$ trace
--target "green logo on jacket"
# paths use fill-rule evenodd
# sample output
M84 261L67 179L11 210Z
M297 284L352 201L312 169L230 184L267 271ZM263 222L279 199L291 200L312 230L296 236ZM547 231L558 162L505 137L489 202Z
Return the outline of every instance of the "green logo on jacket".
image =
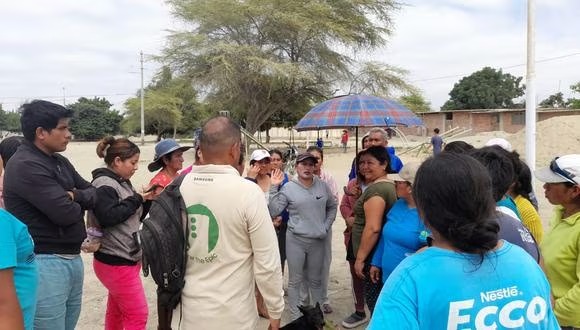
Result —
M218 242L219 236L219 227L216 219L213 213L205 206L201 204L195 204L187 208L187 212L189 220L190 230L190 235L192 242L191 246L199 253L209 253L214 250ZM196 242L204 244L204 246L199 246ZM207 240L207 245L205 245L205 240Z

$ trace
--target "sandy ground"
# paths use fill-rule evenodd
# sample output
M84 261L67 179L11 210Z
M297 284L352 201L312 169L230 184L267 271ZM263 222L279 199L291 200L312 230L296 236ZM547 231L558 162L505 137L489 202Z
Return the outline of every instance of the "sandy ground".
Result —
M329 288L329 296L334 312L326 315L327 329L341 329L340 324L343 318L352 313L354 308L351 294L350 275L345 257L345 251L342 233L345 227L343 219L338 215L333 227L333 262L331 268ZM95 276L92 267L92 255L82 254L85 262L85 277L83 303L78 329L102 329L104 325L104 315L106 307L106 291ZM568 153L572 153L570 149L577 148L578 136L575 129L576 124L571 126L569 133L562 132L562 123L569 123L572 118L568 117L565 121L545 123L541 133L553 127L560 127L558 133L550 134L550 141L545 141L539 136L539 149L538 165L543 166L554 155ZM90 171L104 164L95 154L96 143L90 143L72 142L65 153L76 167L80 174L87 179L91 178ZM349 148L348 153L342 153L336 150L328 152L325 157L324 168L334 176L340 188L347 183L347 176L354 153L354 148ZM142 152L139 169L132 180L135 186L139 187L146 184L153 175L147 171L146 166L153 156L153 141L141 147ZM523 132L510 136L500 131L481 135L461 138L479 147L492 137L497 136L505 137L509 140L513 140L514 147L519 150L523 150ZM149 304L150 315L147 329L156 329L155 288L154 282L149 278L143 278ZM540 183L535 182L535 187L541 206L540 214L545 225L549 222L552 207L545 200ZM400 156L404 162L422 160L430 155L426 153L409 152ZM192 163L193 158L192 151L185 152L186 164ZM410 139L413 143L424 142L425 138L414 137ZM266 329L268 324L267 320L262 320L258 329ZM395 137L391 143L396 146L402 146L402 142ZM560 138L560 143L553 143L552 135ZM285 312L281 324L287 323L288 316ZM547 150L541 149L546 143L551 146ZM562 136L568 137L570 141L562 141ZM580 118L575 118L576 123L580 123Z

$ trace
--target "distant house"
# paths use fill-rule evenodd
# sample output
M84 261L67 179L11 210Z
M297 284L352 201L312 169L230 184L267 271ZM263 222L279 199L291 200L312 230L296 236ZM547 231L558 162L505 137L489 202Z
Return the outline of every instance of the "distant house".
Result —
M430 134L434 128L438 128L443 132L456 127L471 129L473 133L496 131L504 131L508 133L515 133L525 127L525 109L492 109L490 110L458 110L434 112L426 112L420 114L425 124L425 133ZM537 114L537 122L542 121L553 117L557 117L575 115L580 115L580 109L538 109Z

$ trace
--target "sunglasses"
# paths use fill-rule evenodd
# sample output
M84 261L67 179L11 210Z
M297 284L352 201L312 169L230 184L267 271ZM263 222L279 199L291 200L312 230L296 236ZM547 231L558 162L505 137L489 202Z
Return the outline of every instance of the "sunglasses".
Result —
M550 166L550 170L555 173L558 174L567 180L574 185L579 184L573 179L577 176L568 171L561 169L557 163L557 159L560 157L556 157L555 159L551 161Z

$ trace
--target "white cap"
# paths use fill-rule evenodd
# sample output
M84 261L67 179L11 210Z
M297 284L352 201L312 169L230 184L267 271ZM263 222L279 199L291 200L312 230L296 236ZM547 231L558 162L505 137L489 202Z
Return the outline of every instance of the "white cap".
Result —
M548 183L557 183L568 182L580 185L580 154L570 154L559 157L556 157L550 164L550 166L538 169L534 173L535 177L540 181Z
M421 164L422 163L416 162L408 162L403 166L399 172L399 173L392 174L388 174L388 178L394 181L406 181L411 183L411 185L414 184L415 177L419 168Z
M509 152L512 152L513 150L512 146L510 142L503 138L493 138L486 142L485 146L493 146L495 145L499 146L505 150Z
M250 160L255 161L259 161L266 158L270 158L271 156L269 152L263 149L257 149L252 152Z

